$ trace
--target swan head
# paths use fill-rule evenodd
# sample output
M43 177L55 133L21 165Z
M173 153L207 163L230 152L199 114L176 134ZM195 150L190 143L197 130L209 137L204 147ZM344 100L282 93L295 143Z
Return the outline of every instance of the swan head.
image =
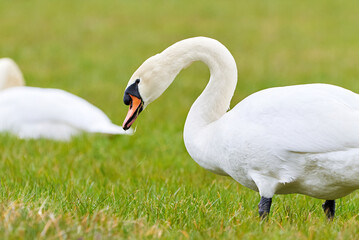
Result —
M20 86L24 86L25 82L21 71L17 65L12 59L8 58L4 58L0 59L0 89L3 89L11 87Z
M125 130L129 129L143 109L149 104L159 97L167 88L171 83L175 77L178 73L178 70L173 70L170 65L167 57L161 53L147 59L135 72L130 79L128 83L127 87L125 91L123 100L126 105L129 105L129 109L126 117L122 126Z

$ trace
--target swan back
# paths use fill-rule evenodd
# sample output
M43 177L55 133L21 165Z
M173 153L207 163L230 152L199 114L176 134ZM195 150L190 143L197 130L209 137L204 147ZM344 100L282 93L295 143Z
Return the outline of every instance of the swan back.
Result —
M12 59L8 58L4 58L0 59L0 90L3 89L11 87L20 86L24 86L25 82L21 71L17 65Z

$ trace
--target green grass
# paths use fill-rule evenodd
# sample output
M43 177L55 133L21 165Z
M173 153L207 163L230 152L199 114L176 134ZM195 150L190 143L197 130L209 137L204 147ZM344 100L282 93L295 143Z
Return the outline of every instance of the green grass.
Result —
M354 193L338 201L336 219L329 224L325 219L321 207L322 201L299 195L275 196L270 219L262 223L257 216L258 194L239 185L232 179L215 175L200 168L187 154L182 139L182 131L186 115L192 103L204 87L209 76L207 68L198 62L181 73L163 96L146 109L137 121L136 135L108 138L98 135L82 135L67 143L39 140L20 140L8 135L0 135L0 239L34 238L54 239L109 239L113 238L132 239L236 239L359 239L359 195ZM269 87L316 82L333 83L359 92L359 54L358 15L359 1L298 1L212 1L158 1L93 0L65 1L26 0L0 1L0 57L12 57L17 61L24 73L28 85L35 86L61 88L81 96L104 110L115 123L121 124L127 111L122 102L122 94L130 76L145 59L181 39L200 35L216 38L227 46L238 62L239 80L232 106L253 92Z

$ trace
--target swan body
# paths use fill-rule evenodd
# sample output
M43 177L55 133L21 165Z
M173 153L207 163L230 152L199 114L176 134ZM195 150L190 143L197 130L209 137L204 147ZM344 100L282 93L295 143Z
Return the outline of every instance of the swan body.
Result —
M131 131L126 132L119 126L113 124L107 116L99 109L85 100L68 92L61 90L21 86L25 83L20 70L17 66L11 59L0 59L0 85L3 89L0 92L0 132L8 132L16 135L22 138L44 138L67 141L73 136L82 132L110 134L124 134L131 133Z
M67 141L73 136L82 132L110 134L125 134L125 131L120 127L112 123L108 117L99 109L83 99L65 91L57 89L51 89L31 87L14 87L0 91L0 131L13 133L21 138L44 138Z
M140 106L141 110L163 93L182 69L194 61L202 61L208 65L211 75L208 85L192 106L187 117L184 130L184 139L187 150L193 159L202 167L217 174L228 175L244 186L259 192L262 198L259 207L259 212L262 217L269 213L273 194L282 194L299 193L328 201L323 204L323 208L328 218L334 218L335 199L342 197L359 188L359 95L343 88L327 84L311 84L271 88L254 93L243 100L227 113L237 80L237 70L234 58L222 44L212 38L196 37L177 42L162 52L146 60L132 76L125 92L124 101L131 106L123 126L127 130L141 112L133 108ZM141 104L133 104L137 98L141 100Z
M215 152L220 153L221 159L226 159L224 163L216 164L220 169L248 188L261 192L261 196L271 197L275 194L299 193L322 199L335 199L345 196L359 187L359 95L337 86L322 84L301 85L266 89L251 95L241 102L219 120L214 123L206 134L206 138L212 140L206 142L208 150L201 161L208 159L212 162L216 162Z

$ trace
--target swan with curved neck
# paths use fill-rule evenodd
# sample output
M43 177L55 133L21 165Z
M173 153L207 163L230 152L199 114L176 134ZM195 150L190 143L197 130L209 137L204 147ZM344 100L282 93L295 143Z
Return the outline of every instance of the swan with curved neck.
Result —
M21 71L17 65L12 59L8 58L1 58L0 61L0 90L5 89L11 87L20 86L24 86L25 82Z
M261 217L267 216L270 210L273 194L299 193L326 200L322 206L328 218L333 218L335 210L335 199L342 197L359 188L359 95L340 87L326 84L310 84L266 89L253 94L244 99L231 110L227 112L237 81L237 69L234 59L225 46L213 39L202 37L196 37L177 42L162 52L146 60L131 77L124 94L124 103L131 106L123 124L124 129L130 128L142 110L164 92L181 70L195 61L202 61L208 66L211 74L209 82L204 90L192 106L187 117L184 130L184 140L186 148L193 159L204 168L217 174L228 175L241 184L260 193L259 213Z

